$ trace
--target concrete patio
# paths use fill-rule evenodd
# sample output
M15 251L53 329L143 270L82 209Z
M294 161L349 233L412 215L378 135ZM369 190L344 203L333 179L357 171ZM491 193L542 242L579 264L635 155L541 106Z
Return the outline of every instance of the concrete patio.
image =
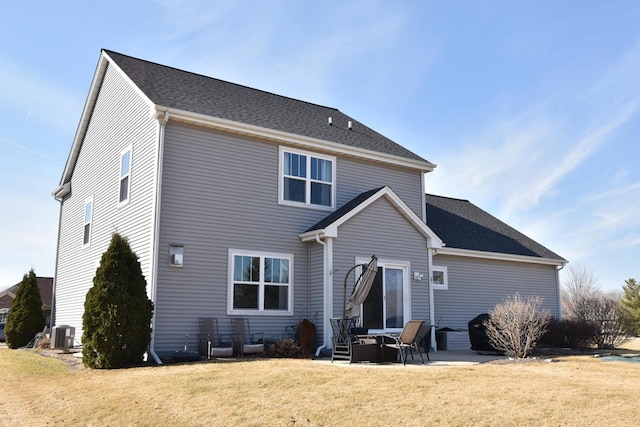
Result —
M480 354L471 350L455 350L450 351L429 352L430 362L423 353L426 364L422 365L420 358L417 354L414 354L413 359L409 355L406 364L406 368L451 367L471 366L496 360L504 359L506 356L486 354ZM326 359L316 359L313 363L327 364L338 367L351 367L384 368L403 367L402 363L384 363L380 364L367 362L351 363L345 360L336 360L332 363L330 358Z

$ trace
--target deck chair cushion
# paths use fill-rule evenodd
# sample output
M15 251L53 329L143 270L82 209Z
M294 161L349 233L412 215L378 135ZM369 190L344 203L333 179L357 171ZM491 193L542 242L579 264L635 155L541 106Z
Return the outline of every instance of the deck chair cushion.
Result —
M258 344L244 344L243 347L243 352L246 353L259 353L264 351L264 344L260 343Z
M232 357L233 355L233 347L212 347L211 350L211 356L214 357Z

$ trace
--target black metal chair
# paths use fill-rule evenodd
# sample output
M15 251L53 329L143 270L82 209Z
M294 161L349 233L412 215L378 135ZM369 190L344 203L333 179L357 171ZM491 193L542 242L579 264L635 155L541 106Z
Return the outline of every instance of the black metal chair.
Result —
M332 357L331 362L335 359L343 359L351 361L352 352L352 348L355 338L351 333L352 330L355 326L355 320L351 318L347 319L339 318L331 318L330 322L333 334L332 339Z

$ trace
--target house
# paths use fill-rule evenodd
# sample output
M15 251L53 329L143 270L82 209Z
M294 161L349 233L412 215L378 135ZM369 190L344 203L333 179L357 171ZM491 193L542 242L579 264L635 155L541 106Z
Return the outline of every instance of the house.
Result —
M502 296L521 288L512 284L530 279L527 275L515 279L498 293L490 275L535 274L537 265L544 265L532 286L522 288L529 294L556 289L547 304L552 313L559 315L556 269L567 262L558 256L506 254L501 258L482 257L485 248L448 247L446 231L435 231L427 221L433 197L425 195L425 176L435 165L338 110L273 94L104 50L102 51L62 178L53 195L61 203L58 254L56 265L54 323L74 326L81 337L83 305L98 263L115 231L125 236L138 256L155 306L150 354L158 360L185 346L185 336L195 348L199 317L218 317L224 333L233 317L249 317L253 327L274 338L305 317L317 325L316 345L330 346L329 318L342 316L344 283L352 287L356 277L344 277L353 266L378 256L379 273L363 309L363 325L373 331L400 331L405 321L416 317L434 322L436 314L461 320L481 307L464 307L473 296L464 296L457 305L448 302L459 287L482 293L471 274L476 266L485 269L482 283L492 289L481 309L486 312ZM449 290L434 290L431 278L443 279Z
M561 317L561 308L559 270L568 262L561 257L468 201L426 194L427 224L447 245L434 250L432 270L433 274L432 286L434 290L434 317L438 326L453 329L464 329L476 315L490 311L496 303L513 294L530 295L534 294L543 298L542 308L549 310L555 317Z
M38 289L39 290L42 303L43 312L45 317L45 324L49 327L51 318L51 308L53 283L54 279L51 277L36 277ZM21 282L0 292L0 322L6 322L6 318L10 310Z

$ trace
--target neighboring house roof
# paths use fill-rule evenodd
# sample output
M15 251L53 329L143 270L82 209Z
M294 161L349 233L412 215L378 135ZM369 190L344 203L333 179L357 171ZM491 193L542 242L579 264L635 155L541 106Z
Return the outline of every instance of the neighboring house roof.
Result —
M566 263L565 259L548 249L466 200L445 197L426 194L427 225L441 238L448 249L456 249L504 254L529 257L533 257L556 261L558 263Z
M429 240L429 247L442 247L442 242L435 232L428 227L389 186L385 186L364 192L355 197L298 236L304 241L309 241L314 240L316 235L323 237L337 237L338 233L338 227L356 215L361 211L376 201L384 197L425 237Z
M42 301L43 307L50 307L52 299L53 285L53 278L49 277L36 277L38 287ZM21 282L5 290L0 292L0 297L9 296L12 302L15 297ZM6 307L0 307L1 309Z

